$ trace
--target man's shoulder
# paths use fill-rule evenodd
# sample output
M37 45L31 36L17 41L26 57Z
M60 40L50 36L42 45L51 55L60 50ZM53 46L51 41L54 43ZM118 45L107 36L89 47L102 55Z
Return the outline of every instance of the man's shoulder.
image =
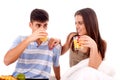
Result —
M55 47L55 48L60 49L61 49L62 45L61 47L61 44L57 44Z
M24 36L21 35L17 36L17 39L23 40L28 36Z

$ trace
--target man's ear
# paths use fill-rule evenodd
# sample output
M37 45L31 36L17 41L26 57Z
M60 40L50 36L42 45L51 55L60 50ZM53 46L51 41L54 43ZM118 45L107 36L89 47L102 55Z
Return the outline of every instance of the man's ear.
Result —
M29 22L29 26L31 29L32 25L32 24L33 23Z

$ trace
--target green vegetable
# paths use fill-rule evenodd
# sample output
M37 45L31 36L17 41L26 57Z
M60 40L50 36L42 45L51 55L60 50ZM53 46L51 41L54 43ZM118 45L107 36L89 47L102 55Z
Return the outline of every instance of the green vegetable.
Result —
M20 73L15 77L19 80L25 80L25 75L22 73Z

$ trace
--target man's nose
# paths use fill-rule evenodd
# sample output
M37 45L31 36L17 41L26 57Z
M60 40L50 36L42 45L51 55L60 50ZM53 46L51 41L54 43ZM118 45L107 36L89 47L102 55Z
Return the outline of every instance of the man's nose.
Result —
M43 26L42 25L39 29L41 30L45 30Z

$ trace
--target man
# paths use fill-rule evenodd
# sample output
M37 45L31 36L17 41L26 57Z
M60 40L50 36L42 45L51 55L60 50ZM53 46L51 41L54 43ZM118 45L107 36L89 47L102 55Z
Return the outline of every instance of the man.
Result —
M49 15L48 14L45 10L41 9L34 9L31 13L30 17L30 21L29 25L32 31L32 34L28 36L19 36L14 42L11 48L6 54L4 58L4 62L7 66L8 65L18 60L15 71L14 70L13 76L17 76L19 73L23 73L27 79L31 78L32 79L49 79L50 75L52 63L53 65L54 70L55 74L55 76L57 80L60 80L60 73L59 58L61 51L61 46L59 45L55 46L53 49L49 49L48 44L49 41L48 34L46 31L47 29L49 19Z

